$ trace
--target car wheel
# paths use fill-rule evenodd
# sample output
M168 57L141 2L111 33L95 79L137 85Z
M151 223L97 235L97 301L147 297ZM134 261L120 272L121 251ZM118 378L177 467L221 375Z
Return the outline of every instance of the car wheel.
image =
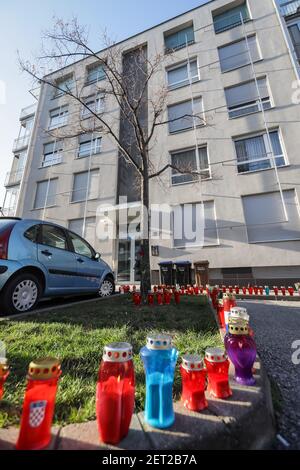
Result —
M105 278L101 285L99 292L100 297L107 297L112 296L115 290L115 286L114 281L110 278Z
M25 272L15 277L15 278L8 282L3 293L3 300L4 312L5 314L20 313L24 313L33 309L37 304L41 296L42 290L41 282L38 277L33 274Z

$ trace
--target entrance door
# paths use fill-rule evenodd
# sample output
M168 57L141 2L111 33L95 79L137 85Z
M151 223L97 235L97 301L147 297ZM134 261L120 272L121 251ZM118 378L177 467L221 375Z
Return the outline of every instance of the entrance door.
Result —
M140 240L129 239L127 240L119 240L118 249L118 273L117 278L118 282L123 283L134 283L140 281L140 267L139 269L140 261Z
M199 286L204 286L208 284L209 282L209 264L206 260L206 262L200 262L194 263L195 271L195 277L196 285Z

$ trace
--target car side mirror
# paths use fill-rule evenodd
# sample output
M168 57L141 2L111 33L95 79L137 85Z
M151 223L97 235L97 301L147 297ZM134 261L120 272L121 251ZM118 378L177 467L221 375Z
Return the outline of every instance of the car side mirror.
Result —
M101 258L101 254L97 252L96 254L95 252L94 258L95 260L99 260Z

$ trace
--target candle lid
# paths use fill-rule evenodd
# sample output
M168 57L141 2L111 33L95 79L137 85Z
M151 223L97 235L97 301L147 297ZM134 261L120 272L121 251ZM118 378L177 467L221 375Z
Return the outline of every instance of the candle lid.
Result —
M125 362L129 360L132 360L132 346L130 343L122 342L114 342L109 344L104 347L103 356L103 360L106 362Z
M29 365L28 374L28 378L35 380L45 380L59 377L61 373L61 364L59 360L55 358L48 357L46 358L41 358L31 362Z
M0 357L0 378L5 376L9 368L8 363L6 358L4 358Z
M231 294L227 293L224 293L223 296L223 300L231 298L228 296Z
M247 321L248 323L250 318L249 316L246 308L238 307L232 307L230 313L230 317L236 319L241 319Z
M172 345L172 340L171 336L164 334L150 334L152 335L148 335L147 340L147 344L146 344L148 349L157 350L166 350L171 349Z
M249 327L248 323L245 319L239 318L233 318L229 317L229 321L228 328L229 333L233 335L249 335Z
M205 352L205 357L207 361L212 362L218 363L225 362L227 359L227 355L224 349L218 348L208 348Z
M200 355L196 354L186 354L182 356L182 367L188 371L199 371L203 369L204 368L204 364L203 359Z

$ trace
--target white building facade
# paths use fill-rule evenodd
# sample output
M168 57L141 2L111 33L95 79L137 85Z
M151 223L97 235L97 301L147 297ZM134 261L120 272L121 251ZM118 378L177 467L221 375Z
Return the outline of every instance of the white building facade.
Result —
M142 45L150 59L158 53L165 53L164 65L148 85L148 97L154 96L162 82L168 87L165 115L170 124L158 127L149 157L155 169L170 163L190 162L191 167L201 171L201 179L169 169L158 179L151 180L150 204L166 203L174 209L171 216L173 225L183 223L181 205L188 204L192 221L201 202L205 214L204 246L200 246L197 240L176 239L163 237L159 227L151 241L151 266L153 283L159 282L159 262L191 262L192 272L198 262L199 282L234 283L261 283L297 282L300 277L300 211L299 207L300 159L300 106L295 98L295 83L298 79L297 47L297 33L279 5L274 0L252 0L242 1L214 0L122 42L122 49L129 53ZM90 134L63 140L51 139L48 131L57 127L66 128L76 121L85 118L83 110L69 97L42 84L16 215L28 218L38 218L63 225L86 237L113 268L119 282L132 283L139 280L135 257L139 249L139 239L133 238L99 241L96 236L97 210L100 204L119 205L119 196L125 196L128 188L131 211L140 204L135 199L116 145L107 134ZM99 112L104 109L115 131L121 134L120 111L112 100L103 100L96 93L95 85L106 77L100 67L89 59L80 61L51 75L64 87L76 80L84 91L84 95ZM192 110L202 117L201 125L195 125L195 120L179 119Z

